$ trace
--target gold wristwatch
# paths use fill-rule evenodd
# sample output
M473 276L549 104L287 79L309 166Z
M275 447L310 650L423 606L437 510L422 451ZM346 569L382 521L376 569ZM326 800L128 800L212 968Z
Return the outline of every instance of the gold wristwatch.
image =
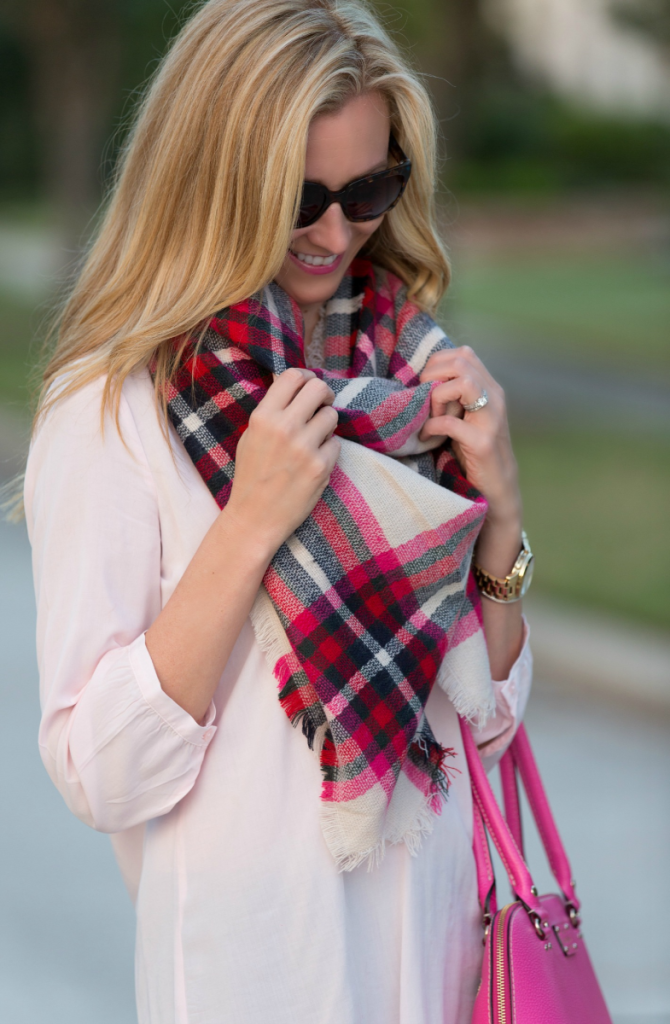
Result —
M534 562L534 557L531 551L526 533L522 531L522 548L509 574L503 578L496 577L488 573L473 563L473 570L478 587L482 596L499 603L510 603L518 601L525 595L529 588L532 578Z

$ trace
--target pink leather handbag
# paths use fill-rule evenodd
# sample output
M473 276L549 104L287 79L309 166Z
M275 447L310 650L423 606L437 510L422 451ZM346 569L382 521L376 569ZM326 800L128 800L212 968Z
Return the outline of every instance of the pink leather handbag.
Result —
M524 727L520 727L500 766L507 821L502 817L467 722L461 720L461 730L472 785L474 824L474 847L480 901L484 916L485 933L482 978L474 1006L472 1024L612 1024L580 930L579 903L574 890L570 866L553 818ZM516 772L520 775L560 894L538 895L524 858ZM495 844L508 875L515 901L497 911L494 874L486 835L487 830Z

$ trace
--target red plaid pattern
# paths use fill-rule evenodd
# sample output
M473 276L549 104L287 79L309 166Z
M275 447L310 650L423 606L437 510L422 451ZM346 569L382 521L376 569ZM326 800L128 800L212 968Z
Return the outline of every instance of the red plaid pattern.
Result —
M363 800L373 816L392 819L391 800L401 774L421 797L420 806L437 811L449 784L444 751L434 738L423 712L429 695L452 650L474 638L482 644L479 595L469 576L470 555L487 506L465 478L447 446L425 453L415 439L428 414L431 387L417 379L430 354L450 343L431 319L408 300L402 281L362 260L356 260L326 310L325 366L317 371L335 391L343 453L314 512L276 554L264 578L265 604L254 620L272 657L282 707L294 725L299 723L311 747L318 742L323 779L322 802L342 807ZM303 363L301 313L293 301L273 282L263 292L212 317L200 345L190 344L166 394L170 420L220 508L226 504L232 486L237 445L251 413L272 383L272 374ZM330 815L323 832L341 864L349 868L395 839L395 826L373 828L374 842L347 834L347 818ZM412 494L421 485L430 499L451 501L444 522L440 512L427 528L422 508L412 506ZM419 525L394 541L400 516ZM388 458L412 444L416 450L404 458ZM398 489L407 495L407 510L398 501ZM474 710L486 711L484 700Z

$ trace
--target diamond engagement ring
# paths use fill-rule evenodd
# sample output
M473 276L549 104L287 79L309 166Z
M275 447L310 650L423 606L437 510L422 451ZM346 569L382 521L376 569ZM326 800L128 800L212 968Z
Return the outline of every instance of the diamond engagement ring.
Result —
M479 398L471 404L463 404L464 411L473 412L480 410L488 404L488 394L484 388Z

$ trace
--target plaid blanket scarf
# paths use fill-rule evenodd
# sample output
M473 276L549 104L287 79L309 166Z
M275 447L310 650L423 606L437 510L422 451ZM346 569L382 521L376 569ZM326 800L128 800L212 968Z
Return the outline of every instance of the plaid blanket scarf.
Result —
M363 260L356 260L327 306L324 369L315 370L335 391L342 450L326 489L311 515L274 555L251 613L255 634L272 665L282 709L318 752L322 774L321 821L324 837L341 870L380 860L386 844L404 841L413 853L431 828L449 786L449 751L438 744L425 717L425 705L436 680L461 714L484 721L494 704L478 594L469 569L472 550L486 511L485 499L466 481L447 445L433 449L417 440L429 412L431 386L417 380L430 354L450 344L438 326L409 300L401 280ZM166 396L170 420L220 508L226 505L234 476L236 447L252 412L278 373L292 366L304 366L301 313L295 302L274 282L260 293L213 316L199 345L191 341Z

